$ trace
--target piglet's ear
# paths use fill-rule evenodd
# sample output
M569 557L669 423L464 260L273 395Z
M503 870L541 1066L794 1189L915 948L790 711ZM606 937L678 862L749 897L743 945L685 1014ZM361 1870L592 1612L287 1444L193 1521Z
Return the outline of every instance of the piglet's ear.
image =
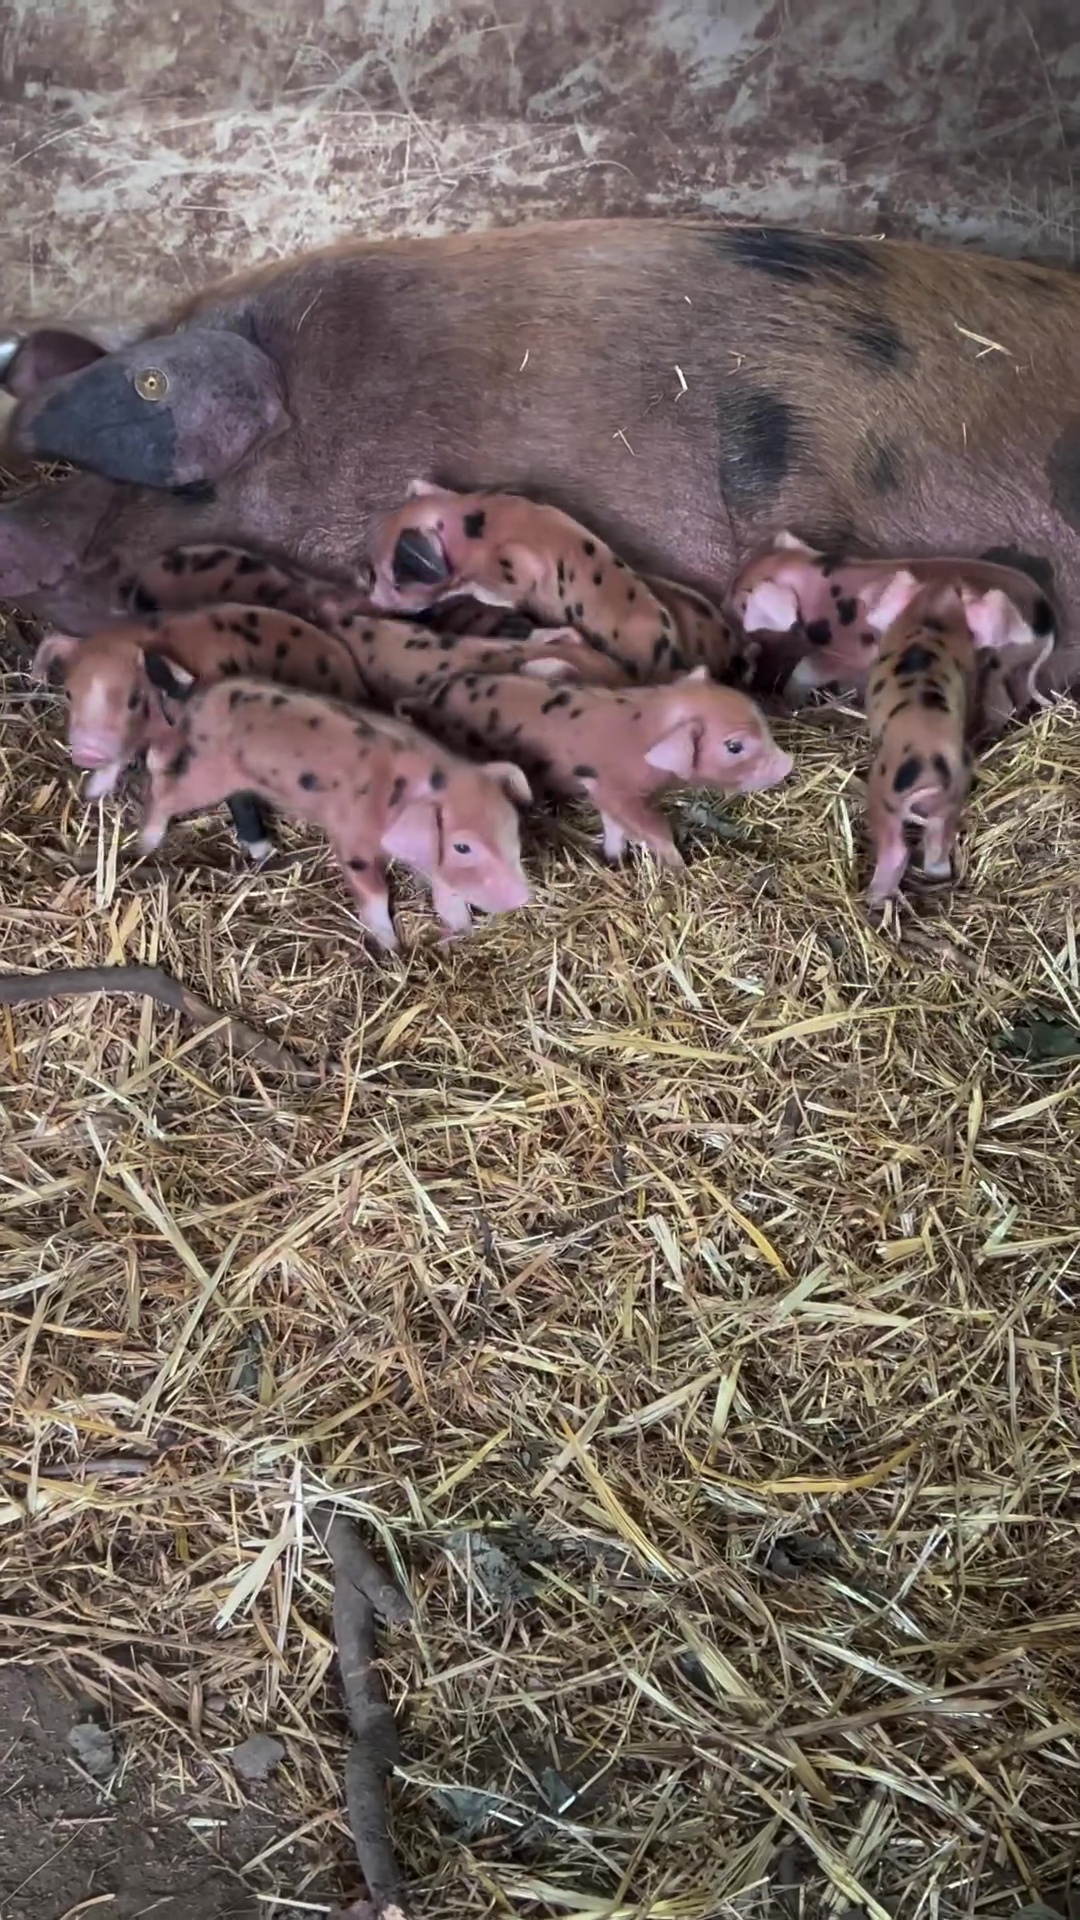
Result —
M966 587L961 590L965 616L975 647L999 650L1014 645L1028 644L1032 637L1030 629L1007 595L1001 589L992 589L978 595Z
M524 806L530 803L533 797L530 784L523 770L514 763L506 761L493 761L485 764L484 770L487 775L500 783L511 799Z
M881 635L900 617L920 590L920 582L910 571L903 569L890 576L884 574L880 580L867 584L860 592L869 627Z
M438 810L435 804L427 801L414 801L405 806L383 834L381 840L382 849L389 856L420 872L433 873L438 863L441 837L439 829Z
M156 652L147 652L144 656L145 669L150 683L159 691L175 699L184 700L189 698L195 683L195 676L181 665Z
M776 536L773 544L776 549L801 552L809 557L818 557L815 550L810 547L790 530L781 530Z
M426 497L444 491L435 484L422 478L415 478L408 483L406 490L406 498Z
M49 634L39 645L30 667L31 676L36 680L47 681L53 669L58 666L65 666L77 651L81 643L78 638L60 633Z
M742 619L743 629L748 633L765 630L777 633L787 633L798 622L800 615L799 598L792 588L773 581L764 581L751 590Z
M711 676L707 664L701 664L681 677L680 684L684 685L691 684L706 684L710 682Z
M692 719L681 722L666 733L643 756L649 765L671 773L680 779L689 780L696 771L701 746L702 728L701 720Z

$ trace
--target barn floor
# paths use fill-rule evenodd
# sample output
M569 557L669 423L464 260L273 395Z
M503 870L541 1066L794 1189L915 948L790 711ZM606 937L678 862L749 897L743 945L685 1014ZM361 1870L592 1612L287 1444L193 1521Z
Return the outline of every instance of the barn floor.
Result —
M176 827L158 863L132 863L136 804L84 807L62 747L61 702L12 669L3 678L0 966L8 970L154 962L326 1071L319 1085L247 1066L173 1014L125 998L57 1001L0 1015L0 1390L15 1412L2 1437L0 1650L96 1702L113 1730L120 1780L86 1791L76 1815L106 1822L97 1863L17 1890L15 1856L0 1846L0 1909L9 1920L152 1912L161 1920L318 1915L355 1886L341 1807L342 1720L329 1640L329 1564L304 1522L304 1501L333 1488L410 1585L417 1621L384 1642L405 1753L393 1813L419 1916L605 1920L1002 1915L1036 1892L1063 1907L1078 1836L1075 1363L1080 965L1077 941L1080 745L1075 708L1042 715L985 759L954 891L923 895L881 931L862 912L858 725L831 713L780 729L798 760L789 788L716 809L682 803L687 877L597 863L585 819L539 820L530 845L537 906L440 952L418 901L404 918L421 942L402 963L369 959L324 848L296 834L275 873L242 872L218 817ZM124 1906L124 1837L175 1806L186 1823L172 1901ZM266 1786L238 1784L228 1750L264 1730L285 1750ZM222 1843L231 1895L184 1892L185 1863Z

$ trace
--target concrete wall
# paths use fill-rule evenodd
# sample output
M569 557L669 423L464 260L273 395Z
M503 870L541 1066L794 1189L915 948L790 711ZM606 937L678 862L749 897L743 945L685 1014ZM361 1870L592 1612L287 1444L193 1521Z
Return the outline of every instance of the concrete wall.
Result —
M944 236L1056 260L1073 258L1079 206L1073 163L1080 140L1080 14L1075 0L692 0L257 0L138 0L7 0L0 66L0 230L3 234L3 319L143 310L223 269L360 230L435 233L480 222L579 213L702 210L875 232Z

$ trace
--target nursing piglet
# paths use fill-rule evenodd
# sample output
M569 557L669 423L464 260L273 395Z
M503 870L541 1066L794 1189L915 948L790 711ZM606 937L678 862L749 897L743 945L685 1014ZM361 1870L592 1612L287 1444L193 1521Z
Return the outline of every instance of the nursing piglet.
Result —
M411 484L406 505L380 522L371 543L373 603L392 612L415 612L464 593L483 603L520 609L546 625L573 624L633 682L666 682L688 667L704 663L717 675L731 666L736 650L730 627L703 596L662 580L653 585L629 569L604 543L560 509L508 493L455 493L418 480Z
M955 585L963 590L971 631L980 646L995 651L1004 676L1019 675L1021 703L1040 699L1036 676L1055 645L1058 621L1050 601L1028 573L989 561L951 557L869 560L832 555L813 549L785 531L768 551L753 558L734 579L728 605L748 633L796 634L809 648L792 671L785 692L790 704L801 704L814 689L835 684L861 692L877 656L880 635L898 610L894 583L901 572L912 582L907 597L924 585ZM1006 716L999 702L992 717L1001 721Z
M433 903L448 932L464 931L471 923L470 906L493 914L525 906L532 896L521 863L517 806L531 799L529 783L517 765L495 761L480 767L454 757L413 726L299 691L276 689L257 679L239 678L194 688L170 742L154 741L147 754L151 791L140 838L144 851L159 846L173 816L209 807L242 789L326 831L365 925L386 950L398 946L386 884L386 859L397 859L430 883Z
M244 549L207 543L173 548L121 578L117 590L120 607L137 616L204 608L222 602L275 608L317 625L330 618L365 604L365 590L359 585L332 582Z
M39 646L30 671L42 679L60 664L69 705L69 748L75 765L94 770L86 788L89 798L112 792L126 767L146 750L154 736L167 733L175 713L168 700L174 684L168 666L179 666L190 680L210 681L247 673L361 703L369 690L347 645L283 609L226 604L107 627L84 641L62 634L49 635Z
M894 596L898 601L909 588L907 602L888 626L868 688L866 710L875 752L868 786L868 824L876 852L876 864L867 894L872 904L879 905L897 892L909 861L904 829L909 822L923 829L923 870L934 879L950 877L951 852L971 781L971 754L966 738L975 677L975 651L961 592L954 585L920 584L905 571L895 577Z
M665 866L683 865L668 825L648 801L663 789L679 785L705 786L728 792L751 792L779 783L791 772L792 759L775 745L762 712L743 692L714 683L703 665L666 686L619 691L568 683L554 687L539 677L533 663L514 676L467 674L448 678L412 706L420 711L425 724L472 753L495 751L514 759L554 794L589 797L602 818L604 852L616 860L630 841L648 847Z

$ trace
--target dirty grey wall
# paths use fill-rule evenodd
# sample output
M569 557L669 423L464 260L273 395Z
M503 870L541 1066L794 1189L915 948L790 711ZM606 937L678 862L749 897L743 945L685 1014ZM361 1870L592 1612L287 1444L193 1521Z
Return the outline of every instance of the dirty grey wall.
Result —
M189 0L158 10L132 0L7 0L0 69L4 318L151 309L163 295L201 283L220 270L359 231L429 232L521 217L678 210L777 218L869 232L946 236L1049 259L1072 258L1079 207L1072 165L1080 140L1080 4L1063 0L659 0Z

